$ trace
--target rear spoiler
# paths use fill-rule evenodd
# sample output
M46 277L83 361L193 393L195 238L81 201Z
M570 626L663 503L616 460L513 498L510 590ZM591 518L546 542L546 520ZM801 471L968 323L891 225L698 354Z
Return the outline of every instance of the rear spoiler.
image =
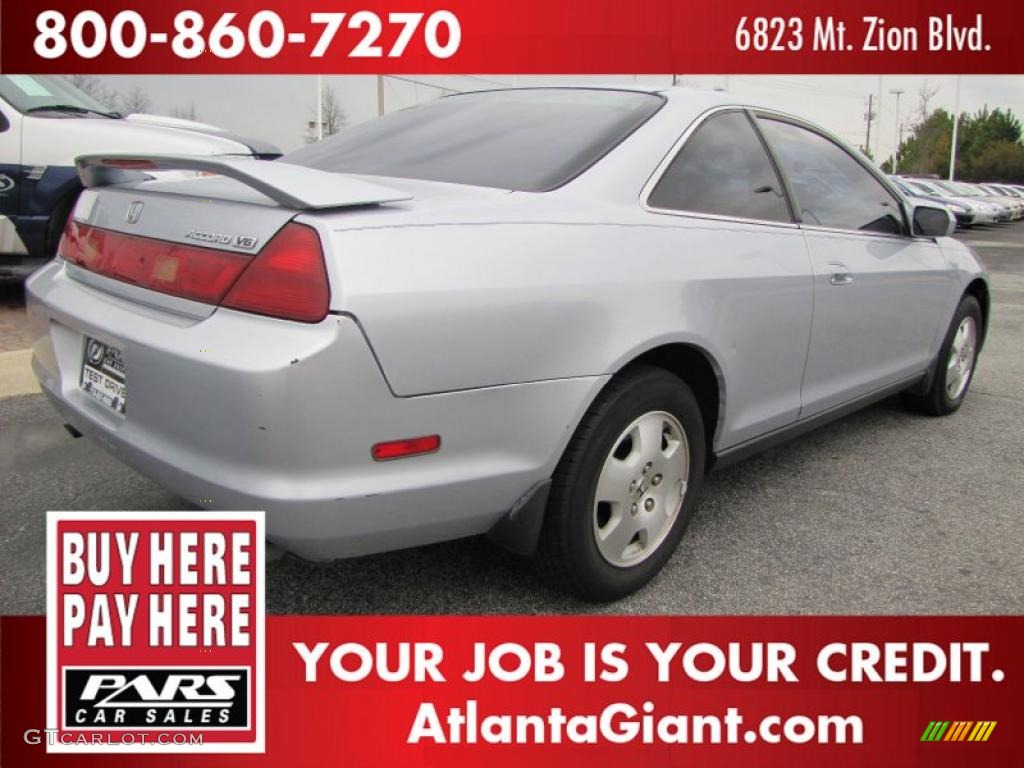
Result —
M332 173L277 161L266 161L249 157L104 154L79 156L75 160L79 176L85 187L97 187L141 181L151 178L146 171L189 170L229 177L257 191L284 207L302 210L357 206L411 200L411 195L344 174Z

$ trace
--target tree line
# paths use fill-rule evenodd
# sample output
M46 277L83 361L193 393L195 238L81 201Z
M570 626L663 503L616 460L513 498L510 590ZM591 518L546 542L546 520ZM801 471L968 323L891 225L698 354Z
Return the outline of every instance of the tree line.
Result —
M973 114L963 113L959 120L955 179L982 182L1024 183L1024 148L1021 121L1008 109L990 109L986 107ZM944 109L940 108L923 116L921 120L911 128L909 137L900 144L897 156L899 173L931 175L948 178L953 127L953 115ZM885 172L891 172L893 164L891 157L881 165Z
M141 88L136 87L126 92L121 92L105 84L99 77L90 75L66 75L65 77L70 83L107 108L123 115L149 113L152 108L152 100ZM187 107L174 107L170 111L168 116L195 121L199 120L194 104Z
M122 92L110 87L97 76L87 75L65 75L66 80L110 110L125 115L140 113L149 113L153 108L151 98L140 88L136 87L126 92ZM334 86L328 83L323 83L321 91L321 132L317 131L315 106L310 111L311 118L307 123L303 139L308 143L316 141L321 133L324 138L335 134L348 124L348 113L342 105ZM185 119L195 121L200 120L193 103L187 108L174 107L168 113L170 117Z

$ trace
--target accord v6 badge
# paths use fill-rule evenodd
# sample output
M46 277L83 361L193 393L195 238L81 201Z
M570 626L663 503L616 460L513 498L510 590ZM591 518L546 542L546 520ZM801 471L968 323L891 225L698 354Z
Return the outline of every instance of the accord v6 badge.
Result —
M240 235L233 239L230 235L219 233L206 232L197 230L191 230L185 234L185 238L202 242L223 245L234 245L234 247L245 249L253 249L259 240L255 237Z

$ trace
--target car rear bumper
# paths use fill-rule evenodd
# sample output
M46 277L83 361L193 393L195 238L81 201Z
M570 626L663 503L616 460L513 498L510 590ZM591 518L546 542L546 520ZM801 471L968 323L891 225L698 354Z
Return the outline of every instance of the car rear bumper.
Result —
M356 321L336 314L313 326L220 309L200 321L129 302L72 279L59 261L34 274L28 285L28 309L35 336L33 367L43 389L67 422L124 462L200 507L215 509L266 509L269 540L311 560L344 557L484 533L539 481L549 477L576 422L606 377L588 377L491 387L410 398L394 398ZM127 373L127 408L122 417L80 390L79 378L86 335L121 349ZM443 442L438 453L386 462L373 462L369 450L375 442L439 433Z

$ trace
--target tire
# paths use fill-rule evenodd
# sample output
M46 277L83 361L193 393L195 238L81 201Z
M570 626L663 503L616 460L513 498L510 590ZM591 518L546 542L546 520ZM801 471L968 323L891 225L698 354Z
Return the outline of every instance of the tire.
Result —
M968 295L961 300L939 351L928 390L922 394L904 393L903 400L906 406L913 410L933 416L942 416L950 414L958 410L966 396L976 368L978 352L982 341L983 323L981 308L976 298Z
M687 528L702 482L705 463L705 434L700 409L692 391L681 379L658 367L639 366L614 378L599 395L579 425L554 474L539 545L534 560L538 570L554 586L589 601L610 601L626 596L646 584L668 561Z
M46 250L45 256L49 260L56 256L59 243L68 219L81 191L75 191L68 195L60 201L53 211L47 225L47 230L45 246Z

